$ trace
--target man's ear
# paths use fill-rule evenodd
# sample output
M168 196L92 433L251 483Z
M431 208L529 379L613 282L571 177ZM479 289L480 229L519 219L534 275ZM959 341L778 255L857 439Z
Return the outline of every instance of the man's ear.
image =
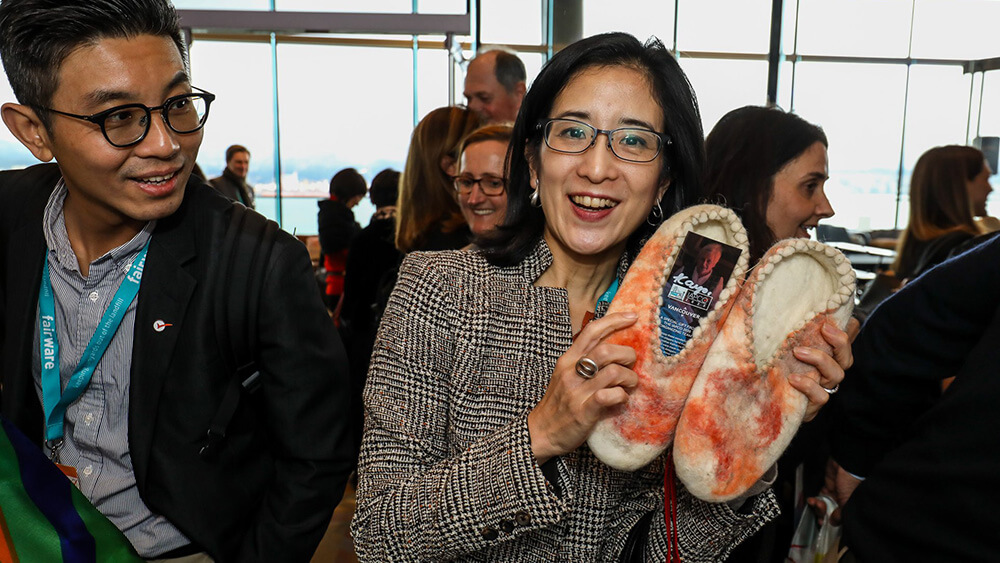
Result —
M519 99L523 100L523 98L526 92L526 85L524 81L519 81L515 86L515 93Z
M9 130L39 161L50 162L54 156L50 148L50 141L48 132L34 110L30 107L15 103L4 103L0 108L0 115Z

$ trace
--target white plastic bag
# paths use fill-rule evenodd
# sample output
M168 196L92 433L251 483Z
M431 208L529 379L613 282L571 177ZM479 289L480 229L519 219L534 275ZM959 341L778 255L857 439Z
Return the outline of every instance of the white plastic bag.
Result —
M794 563L833 563L839 560L839 544L841 533L841 526L834 526L831 522L831 515L838 506L832 498L821 494L818 498L826 504L826 512L823 525L819 526L816 515L809 509L804 511L792 539L787 561Z

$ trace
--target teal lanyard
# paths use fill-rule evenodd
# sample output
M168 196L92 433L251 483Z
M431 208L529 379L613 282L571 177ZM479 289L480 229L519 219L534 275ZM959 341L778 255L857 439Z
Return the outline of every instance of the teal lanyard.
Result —
M610 303L613 299L616 293L619 288L619 280L616 278L606 292L600 297L598 301L598 305L603 302L607 302Z
M104 313L65 389L61 391L59 349L55 317L55 302L50 277L47 256L43 268L39 302L39 337L43 407L45 412L45 435L47 444L55 455L63 436L63 425L66 408L81 396L87 387L95 370L123 319L129 305L135 298L139 290L146 255L149 244L148 240L133 262L128 273L116 292L112 301Z

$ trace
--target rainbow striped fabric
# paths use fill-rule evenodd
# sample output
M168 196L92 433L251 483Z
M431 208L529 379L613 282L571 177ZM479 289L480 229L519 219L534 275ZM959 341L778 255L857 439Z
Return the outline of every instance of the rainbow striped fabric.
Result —
M68 563L138 562L142 561L120 531L100 513L43 453L40 448L29 440L10 422L0 417L0 563L56 562L61 561Z

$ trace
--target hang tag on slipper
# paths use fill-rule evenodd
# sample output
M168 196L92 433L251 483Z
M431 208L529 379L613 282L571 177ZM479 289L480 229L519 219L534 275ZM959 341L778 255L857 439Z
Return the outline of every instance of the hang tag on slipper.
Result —
M68 478L73 485L79 489L79 479L78 474L76 468L71 466L58 463L55 463L56 467Z
M679 254L663 287L662 304L659 317L661 351L666 356L675 355L682 350L703 318L707 316L732 275L740 256L741 249L692 232L686 235Z

